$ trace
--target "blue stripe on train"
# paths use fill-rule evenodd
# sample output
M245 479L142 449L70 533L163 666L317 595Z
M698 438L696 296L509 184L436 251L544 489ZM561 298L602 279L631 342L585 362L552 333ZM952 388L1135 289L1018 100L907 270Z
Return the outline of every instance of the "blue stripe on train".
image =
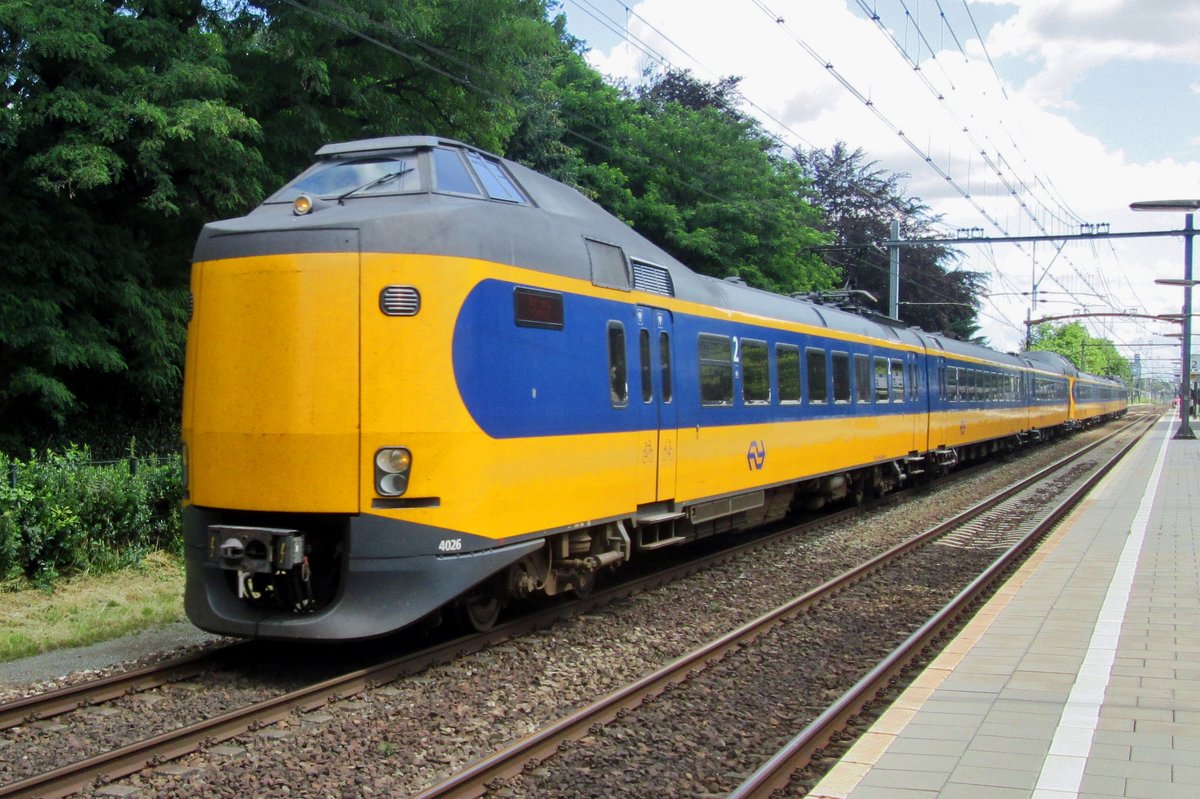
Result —
M605 433L650 429L657 425L656 409L641 402L641 377L638 360L636 306L631 303L565 293L562 330L518 326L514 320L514 283L485 279L469 293L456 321L453 342L454 373L462 400L478 426L493 438L506 438ZM817 346L855 354L896 356L900 351L699 316L675 315L673 332L674 398L678 427L742 425L815 419L892 415L926 411L925 356L916 357L922 380L920 401L891 404L860 403L744 405L740 400L741 377L735 368L734 403L730 406L702 406L698 378L698 341L700 332L766 341L772 354L777 342L801 347ZM629 402L625 408L614 408L610 398L606 328L610 321L621 322L625 331ZM1021 402L936 404L934 410L955 410L973 407L1000 408L1019 406ZM772 355L772 386L778 384Z

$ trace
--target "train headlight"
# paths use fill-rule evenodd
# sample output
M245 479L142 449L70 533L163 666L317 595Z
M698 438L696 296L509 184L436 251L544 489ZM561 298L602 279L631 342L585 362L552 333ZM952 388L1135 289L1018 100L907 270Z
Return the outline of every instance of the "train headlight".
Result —
M397 447L379 449L375 456L375 480L378 493L384 496L398 496L404 493L407 487L412 460L412 455L408 449Z
M305 215L311 212L313 208L313 201L309 196L302 194L293 199L293 213L296 215Z

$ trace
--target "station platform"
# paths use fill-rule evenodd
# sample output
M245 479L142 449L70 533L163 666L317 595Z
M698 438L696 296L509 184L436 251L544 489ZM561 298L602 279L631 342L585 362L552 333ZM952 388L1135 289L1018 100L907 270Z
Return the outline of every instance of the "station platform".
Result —
M808 795L831 799L1057 799L1128 797L1198 799L1200 790L1200 441L1173 440L1179 419L1163 419L1090 494Z

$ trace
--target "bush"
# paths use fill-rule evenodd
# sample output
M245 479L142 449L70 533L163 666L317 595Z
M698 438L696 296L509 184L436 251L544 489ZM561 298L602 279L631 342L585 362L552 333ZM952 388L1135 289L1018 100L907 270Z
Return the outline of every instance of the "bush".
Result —
M0 454L0 580L25 578L42 588L49 588L59 575L83 572L102 573L135 564L154 550L182 551L179 501L182 493L180 460L177 455L161 458L135 458L132 449L129 459L103 463L92 461L89 449L72 446L62 453L51 453L21 461Z

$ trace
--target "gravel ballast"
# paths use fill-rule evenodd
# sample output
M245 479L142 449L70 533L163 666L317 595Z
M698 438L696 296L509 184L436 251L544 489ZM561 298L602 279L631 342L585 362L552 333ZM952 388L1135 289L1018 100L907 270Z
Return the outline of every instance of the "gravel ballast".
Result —
M1103 430L1076 436L1070 443L1039 447L1020 458L856 522L844 524L805 540L793 539L770 546L672 584L424 672L120 781L119 787L138 797L221 796L393 796L411 794L547 723L644 674L809 589L858 562L927 527L1021 475L1028 474L1088 437L1108 434ZM206 700L203 691L167 688L147 693L161 699L140 702L141 712L175 718L192 715ZM800 652L791 669L817 675L828 669ZM698 778L683 795L696 796L724 782ZM7 760L15 739L0 740L0 760ZM267 680L264 695L278 690ZM103 786L88 792L108 796ZM746 752L743 759L753 760L759 753ZM725 745L736 752L736 740ZM615 768L608 764L582 768Z

